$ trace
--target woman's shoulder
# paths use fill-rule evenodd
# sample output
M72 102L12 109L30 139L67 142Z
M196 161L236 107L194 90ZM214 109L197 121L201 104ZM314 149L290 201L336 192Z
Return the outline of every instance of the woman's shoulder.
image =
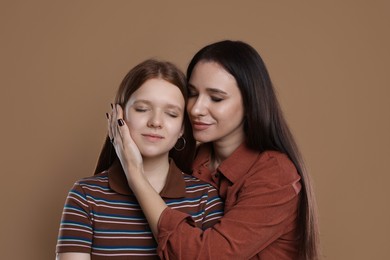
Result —
M267 151L261 152L259 158L259 160L268 162L272 163L276 163L283 166L286 165L294 166L293 165L293 163L286 154L278 151L268 150Z
M265 151L260 153L256 161L251 169L253 173L253 177L258 178L264 179L278 183L283 184L294 182L300 179L298 172L294 164L291 160L286 154L276 151Z

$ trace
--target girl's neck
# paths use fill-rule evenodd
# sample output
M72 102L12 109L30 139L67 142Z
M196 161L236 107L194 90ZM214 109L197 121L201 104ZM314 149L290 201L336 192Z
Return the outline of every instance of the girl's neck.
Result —
M149 158L143 158L143 164L144 174L146 178L147 178L149 182L158 193L164 188L168 174L169 170L169 163L168 154L165 154L167 155L157 157Z

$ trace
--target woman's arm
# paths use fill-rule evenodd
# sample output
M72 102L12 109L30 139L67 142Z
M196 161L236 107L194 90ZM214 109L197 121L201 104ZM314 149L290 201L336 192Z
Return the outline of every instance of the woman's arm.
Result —
M209 259L250 259L260 252L265 259L295 259L298 250L296 225L299 196L291 185L280 187L271 187L259 182L249 180L250 184L244 188L234 204L226 200L225 209L229 208L219 222L212 227L204 231L197 229L190 225L191 221L187 215L169 208L163 211L158 226L158 253L161 259ZM272 258L266 258L266 254L274 254Z
M60 253L56 255L56 260L89 260L91 259L90 254L84 253Z
M110 138L113 142L117 155L120 160L127 177L128 183L131 189L136 196L139 203L148 221L150 227L155 237L157 238L157 224L161 214L167 206L160 196L151 185L143 173L143 166L142 157L136 145L130 135L129 129L123 120L123 110L118 104L112 111L111 115L109 117L108 129Z
M237 199L232 205L230 201L226 201L226 206L229 210L216 225L204 231L195 227L192 223L191 217L184 213L168 208L157 192L150 185L147 180L143 177L141 163L133 159L138 157L132 153L137 150L130 136L127 126L123 123L117 124L115 119L122 118L122 112L119 107L112 115L110 131L110 137L114 137L115 143L115 148L125 170L129 185L138 199L155 237L159 244L158 249L159 256L164 259L174 257L180 259L221 259L249 259L263 250L283 235L284 240L280 246L292 250L293 254L297 247L296 221L299 198L299 190L295 187L299 186L299 176L287 184L282 186L266 182L255 178L246 180L247 184L238 195ZM284 170L277 163L270 161L268 165L261 165L253 176L277 175L284 176Z

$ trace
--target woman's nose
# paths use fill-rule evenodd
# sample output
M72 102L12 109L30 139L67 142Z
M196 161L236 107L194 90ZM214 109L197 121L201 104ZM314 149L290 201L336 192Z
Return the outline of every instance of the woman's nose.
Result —
M189 114L195 117L200 116L204 116L207 112L207 104L204 98L199 96L195 99L195 98L190 100L188 103L188 110Z

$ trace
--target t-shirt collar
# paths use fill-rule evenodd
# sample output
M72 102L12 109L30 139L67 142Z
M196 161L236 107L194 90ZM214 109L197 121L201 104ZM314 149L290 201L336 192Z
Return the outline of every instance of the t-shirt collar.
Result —
M165 185L160 193L160 196L166 198L180 198L185 196L185 182L181 170L177 167L172 159L170 159L169 171ZM132 191L128 185L126 176L120 163L117 159L110 167L108 170L109 187L116 192L123 195L133 195Z

